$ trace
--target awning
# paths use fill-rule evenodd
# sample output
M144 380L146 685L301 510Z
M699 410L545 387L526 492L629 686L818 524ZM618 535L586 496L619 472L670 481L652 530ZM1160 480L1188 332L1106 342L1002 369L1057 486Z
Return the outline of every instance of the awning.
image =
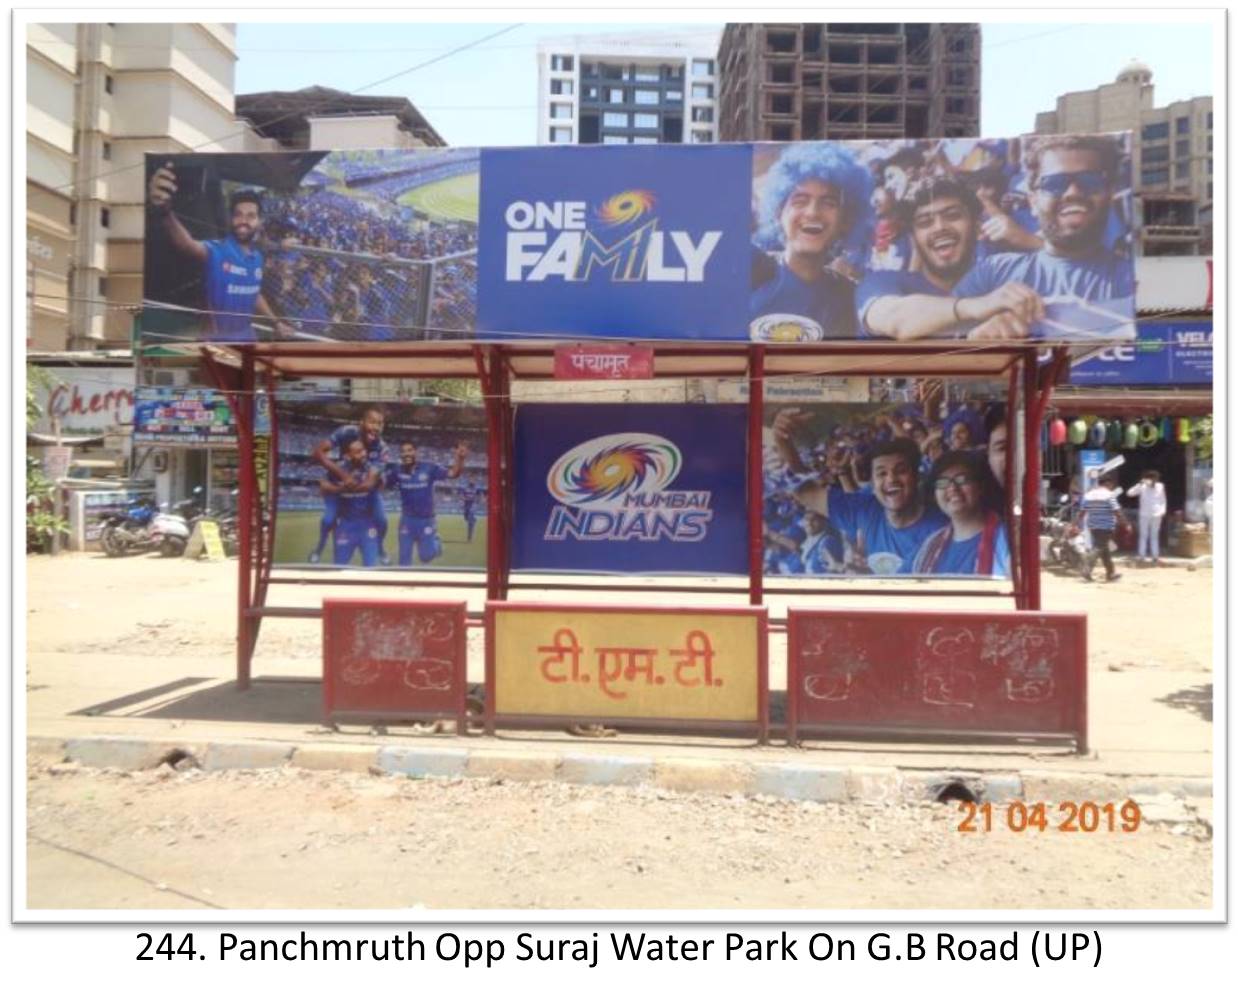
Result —
M1051 406L1057 414L1064 416L1086 415L1132 417L1168 416L1197 417L1211 414L1213 409L1212 390L1172 391L1167 390L1129 391L1106 389L1073 389L1059 388L1054 391Z

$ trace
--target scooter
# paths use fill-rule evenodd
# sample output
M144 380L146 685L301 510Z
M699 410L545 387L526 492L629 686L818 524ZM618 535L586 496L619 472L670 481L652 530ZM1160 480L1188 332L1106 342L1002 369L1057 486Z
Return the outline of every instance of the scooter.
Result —
M1048 549L1051 560L1056 564L1072 571L1081 571L1090 552L1090 541L1087 533L1073 524L1072 506L1069 496L1062 495L1057 513L1042 520L1050 538Z
M176 557L184 555L195 521L202 516L201 499L202 488L198 487L193 490L191 497L175 504L171 512L162 510L154 516L150 529L153 543L164 557Z

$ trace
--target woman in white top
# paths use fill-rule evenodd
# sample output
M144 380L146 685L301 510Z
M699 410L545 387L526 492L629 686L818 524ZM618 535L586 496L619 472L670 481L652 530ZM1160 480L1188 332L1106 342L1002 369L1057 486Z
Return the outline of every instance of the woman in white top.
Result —
M1159 565L1159 538L1161 526L1167 507L1164 485L1160 481L1158 472L1152 469L1145 471L1140 481L1128 491L1128 495L1139 497L1138 558L1142 560L1146 555L1150 556L1154 566Z

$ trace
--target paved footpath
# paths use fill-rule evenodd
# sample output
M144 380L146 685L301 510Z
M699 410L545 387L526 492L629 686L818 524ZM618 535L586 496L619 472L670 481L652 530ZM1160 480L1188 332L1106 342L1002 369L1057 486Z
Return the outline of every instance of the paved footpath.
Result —
M1091 754L1081 757L1054 747L824 743L791 750L775 739L764 748L744 741L622 733L614 739L586 739L561 732L421 735L407 728L330 730L320 725L316 624L268 620L255 665L256 681L247 693L235 690L229 645L228 587L235 567L146 560L139 569L170 574L166 591L153 584L142 599L113 603L117 619L99 620L103 640L74 627L72 612L39 590L45 577L31 572L30 605L50 617L31 629L27 667L27 733L29 749L40 756L120 769L152 767L168 759L213 770L291 765L310 768L614 785L649 784L668 789L829 801L923 799L958 780L980 798L1044 800L1120 799L1161 793L1206 798L1212 793L1212 674L1207 657L1173 658L1181 640L1160 654L1142 638L1138 654L1113 646L1106 634L1134 625L1130 616L1157 585L1211 588L1211 571L1163 570L1126 586L1082 586L1067 579L1046 578L1046 609L1071 607L1087 592L1092 656L1089 672ZM209 638L191 616L179 620L172 598L191 598L210 620ZM771 685L785 688L785 647L778 637L771 651ZM104 576L113 562L74 556L61 565ZM480 632L472 631L469 678L481 680ZM282 603L322 597L325 591L295 590Z

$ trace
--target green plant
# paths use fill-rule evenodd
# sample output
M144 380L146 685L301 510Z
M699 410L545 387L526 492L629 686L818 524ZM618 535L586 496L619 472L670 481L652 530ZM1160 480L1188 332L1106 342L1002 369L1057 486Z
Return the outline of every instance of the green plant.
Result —
M26 530L28 551L45 551L50 548L53 538L58 534L66 534L70 531L67 521L55 513L54 484L44 476L38 458L26 454ZM57 382L45 369L26 364L26 423L28 429L33 427L44 412L38 400L37 387L51 388Z

